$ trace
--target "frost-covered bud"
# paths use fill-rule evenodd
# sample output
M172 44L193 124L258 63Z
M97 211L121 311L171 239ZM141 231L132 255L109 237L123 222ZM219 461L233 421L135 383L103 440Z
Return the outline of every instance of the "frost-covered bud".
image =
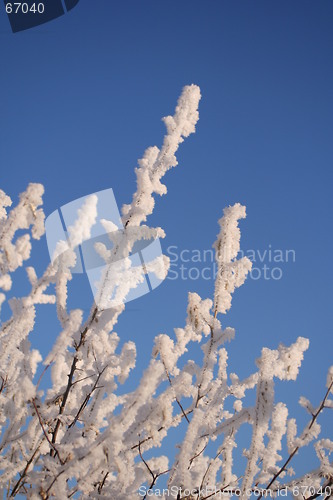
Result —
M243 404L241 400L236 400L233 405L233 407L236 412L240 412L242 410Z
M326 385L327 388L333 385L333 366L331 366L328 371ZM331 393L333 393L333 387L331 387Z

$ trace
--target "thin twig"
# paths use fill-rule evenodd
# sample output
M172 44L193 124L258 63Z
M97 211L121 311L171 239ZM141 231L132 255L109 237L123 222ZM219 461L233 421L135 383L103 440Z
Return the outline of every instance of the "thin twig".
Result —
M184 410L182 405L176 395L175 398L175 399L182 412L183 416L184 416L188 423L190 423L190 422ZM172 384L172 382L168 371L165 364L164 360L161 354L161 359L167 376L170 386L173 387Z
M27 462L27 463L23 471L20 475L19 479L15 485L11 493L10 497L15 497L20 488L22 481L26 475L29 468L39 450L39 449L42 444L44 440L44 438L43 438L30 458Z
M45 493L48 495L52 487L59 477L59 476L65 472L65 470L61 470L53 480L48 488Z
M142 444L154 438L152 436L148 436L148 437L142 440L141 443ZM173 421L179 418L179 417L184 418L184 416L183 414L179 414L174 417ZM161 426L161 427L157 429L157 432L160 432L165 429L165 426ZM131 446L131 450L137 449L139 445L138 444ZM193 411L193 409L189 410L184 412L188 415L192 413Z
M4 377L1 376L1 382L0 389L0 393L3 392L7 385L8 376L7 375Z
M107 367L107 364L99 374L98 372L97 378L92 389L91 390L86 396L79 409L73 421L69 424L68 429L75 425L79 418L82 412L87 405L90 399L93 392L98 388L99 388L97 385L103 373Z
M109 472L108 472L104 475L103 479L98 488L98 493L100 494L104 486L106 480L109 474Z
M42 422L41 416L39 412L34 398L32 400L33 405L35 410L40 424L44 435L46 439L51 447L55 452L58 456L61 464L62 466L64 463L61 459L57 449L54 444L53 444L49 438L47 433L44 427L43 420Z
M45 366L40 376L39 377L39 378L36 385L36 393L38 389L41 381L43 377L47 370L53 362L53 360Z
M189 468L188 466L189 469L193 461L201 455L204 451L208 445L208 441L203 448L202 448L200 452L199 452L195 455L189 460L190 464Z
M171 471L169 469L160 473L155 474L151 469L145 459L143 458L141 450L141 441L139 441L139 446L138 444L139 451L139 455L142 461L146 467L152 477L152 481L147 491L149 491L152 489L156 482L158 478L159 477ZM147 492L142 499L145 500L147 497Z

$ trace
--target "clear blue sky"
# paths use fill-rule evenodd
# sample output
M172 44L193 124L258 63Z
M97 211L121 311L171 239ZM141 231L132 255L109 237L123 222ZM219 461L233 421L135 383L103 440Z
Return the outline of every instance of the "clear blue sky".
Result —
M327 367L332 364L332 239L333 4L330 0L228 1L221 0L143 1L82 0L70 13L43 26L12 35L2 4L0 12L1 61L0 140L1 187L14 198L32 181L45 184L45 210L47 215L63 204L93 192L112 187L119 206L130 201L135 185L134 166L148 145L160 145L165 130L160 117L172 113L183 85L194 83L199 84L203 95L197 132L182 145L178 156L179 167L166 175L168 195L157 200L156 211L149 221L165 229L164 251L173 244L181 249L210 249L218 231L217 221L225 206L239 201L247 206L248 218L242 222L242 248L263 252L267 249L295 250L296 260L281 265L283 275L281 280L249 280L234 296L233 307L223 325L236 327L236 339L230 346L231 369L244 376L254 370L254 361L263 345L274 348L279 342L290 343L299 335L310 338L310 346L297 383L289 383L283 397L297 411L296 399L301 393L316 402L324 391ZM212 280L165 280L158 289L129 305L116 330L123 339L136 339L139 356L139 371L148 362L152 337L161 332L172 334L173 328L184 324L188 290L196 291L204 297L212 295ZM46 353L59 328L47 305L41 313L39 327L32 336L33 343ZM49 263L46 242L44 237L36 247L32 260L40 272ZM88 308L88 295L80 293L81 281L75 281L73 305ZM27 288L19 277L21 292Z

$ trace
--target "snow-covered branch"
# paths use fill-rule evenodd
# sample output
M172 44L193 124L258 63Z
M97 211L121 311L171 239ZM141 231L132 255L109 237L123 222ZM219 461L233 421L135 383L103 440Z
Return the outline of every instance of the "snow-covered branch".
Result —
M199 87L192 85L184 88L173 116L164 118L167 132L161 149L153 147L146 151L136 170L137 189L130 204L122 208L122 231L110 221L101 221L112 242L111 250L102 241L95 244L95 251L105 263L105 270L100 281L98 296L85 323L82 310L68 310L68 287L77 258L76 247L89 237L97 215L97 200L93 194L78 211L76 220L68 229L68 240L60 243L54 259L41 277L32 266L26 268L31 290L26 296L8 299L10 311L0 330L0 492L6 498L24 495L28 498L111 498L115 500L142 498L206 499L219 497L220 492L228 492L246 499L261 487L275 491L285 488L297 495L298 490L306 500L317 498L318 494L305 487L325 488L327 499L333 476L333 441L321 432L319 421L322 412L332 410L333 367L328 372L326 393L318 407L303 397L299 403L310 415L308 423L299 434L295 419L289 416L285 402L275 400L275 383L289 383L297 378L309 341L299 336L291 346L278 345L276 349L263 348L255 370L242 380L228 368L236 363L228 354L227 343L235 338L235 330L221 323L231 306L233 294L245 281L252 264L247 258L237 258L241 247L239 221L245 218L246 208L238 203L225 209L220 222L220 231L214 245L218 272L212 298L202 298L196 293L189 293L186 322L171 334L161 333L155 339L149 364L139 378L135 389L128 392L126 382L136 364L136 345L131 341L122 344L114 328L125 307L125 297L143 280L143 273L153 272L162 277L168 268L167 258L159 257L140 269L131 263L130 256L135 244L141 241L164 236L162 228L151 228L145 224L155 205L154 195L167 193L161 181L165 173L178 164L175 155L182 141L194 131L198 119ZM12 201L0 190L0 286L8 295L16 278L15 271L30 258L31 238L39 239L45 230L42 207L43 186L31 183L16 207L6 212ZM39 319L36 305L55 304L61 328L58 337L45 358L31 345L29 337ZM287 481L293 457L312 442L319 463L307 473ZM51 380L46 392L40 389L40 381L48 369ZM237 451L244 442L241 429L248 435L242 459ZM200 344L203 356L193 355L194 344ZM45 366L37 381L36 374L41 361ZM0 293L0 304L7 300L5 294ZM171 451L176 445L178 450L174 458ZM164 485L164 492L158 489L160 483Z

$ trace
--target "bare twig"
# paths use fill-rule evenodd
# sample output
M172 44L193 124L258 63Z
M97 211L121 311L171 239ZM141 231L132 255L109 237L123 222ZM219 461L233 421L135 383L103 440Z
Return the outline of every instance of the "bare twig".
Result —
M62 470L62 472L61 470L53 480L48 488L45 493L46 493L47 497L49 493L54 484L60 476L62 474L66 471L64 470Z
M200 452L199 452L195 455L189 460L190 462L190 464L188 468L190 468L191 465L193 461L203 453L206 448L208 444L208 441L203 448L202 448Z
M142 440L141 439L141 444L143 444L148 441L154 438L151 437L153 436L148 436L148 437ZM183 414L179 414L174 417L173 421L179 418L179 417L184 418L184 416ZM160 432L166 428L163 426L162 426L156 430L158 431L156 432ZM131 446L131 450L138 448L139 444L138 444ZM184 412L188 415L192 413L193 411L193 409L189 410Z
M190 423L189 419L188 419L187 415L184 410L182 405L176 395L175 398L175 399L182 412L183 416L184 416L188 423ZM172 388L172 382L169 373L167 369L164 361L161 354L161 358L167 377L170 385Z
M82 412L87 405L90 399L92 394L98 387L98 383L103 373L107 367L107 364L102 370L99 374L98 372L97 378L91 390L86 396L79 409L73 421L69 424L68 429L74 426L78 420Z
M109 472L108 472L104 475L103 479L99 485L98 489L98 493L100 494L104 486L106 480L109 474Z
M38 419L42 429L44 435L50 446L55 452L58 456L61 464L62 466L64 463L61 459L57 449L56 448L49 438L47 433L44 427L42 419L37 407L34 397L32 400L32 403L36 412Z
M143 458L141 450L141 441L139 441L139 446L138 444L139 451L139 455L142 461L146 467L149 473L152 477L152 481L148 489L148 491L152 489L156 482L158 478L159 477L171 471L169 470L168 470L155 474L151 469L145 459ZM147 497L147 492L142 499L145 500Z
M53 360L45 366L40 376L39 377L39 378L36 385L36 393L38 389L42 379L47 370L50 366L52 364Z
M1 378L0 393L2 393L6 387L7 385L7 381L8 377L7 375L4 377L0 377Z
M39 449L42 444L44 440L44 438L43 438L30 458L27 462L25 467L21 474L19 479L15 485L11 493L10 497L15 497L19 490L21 486L21 484L25 477L30 466L39 450Z

